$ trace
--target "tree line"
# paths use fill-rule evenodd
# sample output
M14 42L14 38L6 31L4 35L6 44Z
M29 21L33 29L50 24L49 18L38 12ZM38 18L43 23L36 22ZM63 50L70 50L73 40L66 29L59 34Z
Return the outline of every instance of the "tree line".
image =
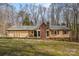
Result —
M18 5L14 6L16 4L1 3L0 4L0 35L6 35L6 29L12 26L22 26L31 25L35 25L41 22L40 21L40 20L44 20L45 21L49 24L50 23L52 25L56 25L63 26L63 25L68 27L68 29L69 27L72 33L72 37L73 36L72 40L77 41L79 41L79 4L77 3L52 3L48 6L50 7L46 7L41 4L33 4L35 3L31 4L33 3L21 4L19 2L18 6L19 4L18 11L16 6Z

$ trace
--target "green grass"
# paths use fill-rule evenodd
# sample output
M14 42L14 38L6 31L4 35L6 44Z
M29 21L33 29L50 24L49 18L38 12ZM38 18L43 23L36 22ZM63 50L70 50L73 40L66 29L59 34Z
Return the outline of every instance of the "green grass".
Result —
M12 56L30 56L28 55L32 56L36 55L34 56L73 56L71 55L75 56L78 56L79 54L79 43L71 42L60 41L48 40L43 40L35 39L37 40L33 39L24 39L26 40L20 39L0 39L0 53L1 57L3 55L7 56L5 55Z

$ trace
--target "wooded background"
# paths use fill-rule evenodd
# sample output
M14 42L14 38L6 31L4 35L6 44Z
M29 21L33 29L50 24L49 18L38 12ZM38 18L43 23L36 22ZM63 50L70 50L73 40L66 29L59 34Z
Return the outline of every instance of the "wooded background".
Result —
M53 25L63 26L64 25L68 27L68 29L69 27L72 33L72 39L73 41L77 41L78 43L79 39L79 4L77 3L53 3L48 6L50 7L46 7L41 4L33 4L35 3L31 4L32 3L24 4L17 4L19 5L18 9L19 9L18 11L16 6L18 5L14 6L16 4L1 3L0 4L0 36L5 36L6 34L6 29L11 27L12 26L20 26L31 25L35 25L39 23L41 19L42 20L46 21L49 26L50 23L51 27Z

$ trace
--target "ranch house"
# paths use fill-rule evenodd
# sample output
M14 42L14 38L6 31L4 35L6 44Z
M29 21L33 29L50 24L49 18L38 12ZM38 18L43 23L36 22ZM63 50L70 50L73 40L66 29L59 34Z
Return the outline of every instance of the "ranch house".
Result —
M44 22L41 22L38 26L38 24L35 26L12 26L12 27L7 29L7 37L11 37L24 38L38 38L45 39L48 38L46 39L51 38L70 38L71 33L70 29L65 26L57 26L59 25L47 26L48 25Z

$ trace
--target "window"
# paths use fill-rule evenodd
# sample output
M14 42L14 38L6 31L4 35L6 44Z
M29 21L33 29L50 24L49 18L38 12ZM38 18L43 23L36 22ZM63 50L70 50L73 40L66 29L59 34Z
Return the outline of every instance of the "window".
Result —
M34 31L34 36L37 37L37 31Z
M58 34L56 33L58 32L54 31L55 34Z
M47 31L47 36L49 36L49 31Z
M50 33L52 34L59 34L59 31L57 30L55 30Z
M40 36L40 31L38 31L38 36Z
M63 31L63 34L67 34L67 31Z

